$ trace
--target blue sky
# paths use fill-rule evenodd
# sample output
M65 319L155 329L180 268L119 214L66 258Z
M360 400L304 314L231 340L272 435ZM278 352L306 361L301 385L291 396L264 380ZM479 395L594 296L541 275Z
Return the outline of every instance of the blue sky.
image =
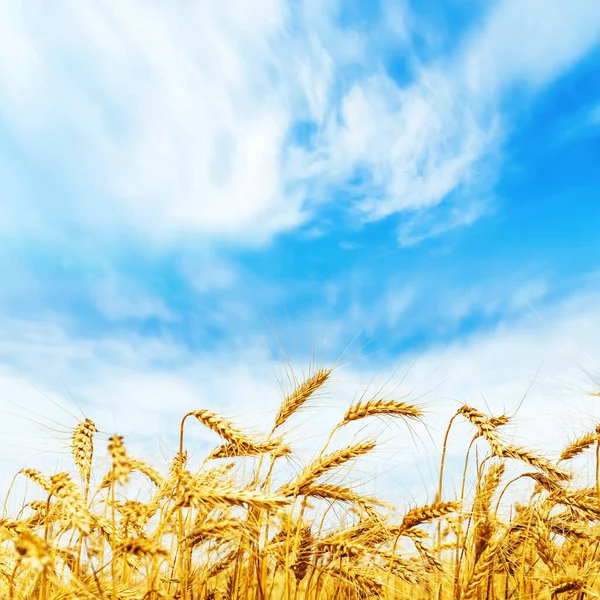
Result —
M440 399L484 395L500 407L516 402L543 363L549 377L529 411L549 406L544 386L558 376L563 393L580 374L583 361L596 362L600 348L596 334L600 283L600 5L592 0L528 0L409 2L242 0L230 3L60 2L47 11L5 0L0 28L0 229L3 241L0 299L3 397L41 412L50 409L30 385L51 391L67 403L63 380L88 412L105 410L120 428L152 389L183 398L166 409L158 392L145 431L161 431L170 414L192 402L184 388L205 396L214 407L238 414L259 408L269 382L270 369L281 360L273 329L305 367L312 347L320 360L335 360L358 333L353 352L357 378L418 359L415 382L428 390L431 374L441 369L454 383L440 392ZM220 400L230 385L246 394L243 400Z

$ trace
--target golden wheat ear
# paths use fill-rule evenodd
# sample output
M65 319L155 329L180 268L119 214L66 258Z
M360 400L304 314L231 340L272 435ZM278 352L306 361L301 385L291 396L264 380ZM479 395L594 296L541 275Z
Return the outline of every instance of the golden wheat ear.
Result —
M326 383L330 376L333 369L329 368L328 369L320 368L311 376L294 390L283 402L279 410L275 420L274 431L282 425L307 402L310 397Z
M85 487L89 486L92 468L92 464L94 451L94 442L93 437L97 430L96 426L93 421L87 418L76 427L72 437L72 452L75 463L78 469Z
M577 439L565 447L561 453L559 459L561 461L567 461L582 453L599 440L599 436L598 432L590 432Z
M88 535L91 531L93 524L93 520L81 495L78 487L71 479L67 473L58 473L50 477L52 488L52 494L61 501L61 507L67 522L68 526L73 526L80 530L83 534Z
M367 441L351 446L347 447L322 457L309 465L302 471L295 481L283 487L281 491L285 494L304 493L313 483L317 479L330 470L338 467L346 463L370 452L375 448L376 444L374 441Z
M25 468L19 472L38 485L48 493L51 493L52 489L52 484L49 478L43 475L40 471L33 469L29 468Z
M408 529L444 516L454 512L458 511L461 503L453 501L454 502L438 502L413 509L407 512L402 521L402 527Z
M115 434L110 439L108 448L112 461L112 466L110 476L113 481L117 481L122 484L126 483L128 479L128 475L130 471L130 467L128 458L123 441L123 437Z
M269 454L275 458L279 458L285 456L289 456L292 452L291 448L283 443L281 440L273 440L266 442L258 442L251 445L229 444L224 444L217 447L208 454L207 460L240 457L259 456L265 454Z
M416 419L422 416L423 412L419 407L405 402L382 399L374 399L369 401L357 403L347 411L340 425L341 426L351 422L371 416L375 416L379 415L400 418Z
M230 444L242 446L250 447L254 444L249 438L238 429L234 427L230 421L212 411L201 409L189 413L185 416L193 416L201 423L216 433Z

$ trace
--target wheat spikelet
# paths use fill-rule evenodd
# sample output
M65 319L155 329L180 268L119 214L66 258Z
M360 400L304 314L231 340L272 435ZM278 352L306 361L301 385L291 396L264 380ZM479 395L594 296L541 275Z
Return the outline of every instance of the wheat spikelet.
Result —
M478 516L484 516L489 514L492 497L500 484L505 468L505 464L501 462L493 465L489 468L485 476L478 487L474 502L473 512Z
M356 587L364 594L369 595L380 595L383 589L383 584L369 572L356 568L341 565L334 568L329 568L326 572L346 583Z
M477 597L478 590L482 583L488 576L492 568L496 552L503 535L501 532L497 534L496 538L492 539L474 566L462 595L461 600L472 600Z
M215 467L206 471L201 471L194 476L195 485L203 485L214 484L217 482L225 481L224 476L228 474L234 466L235 463L231 462L226 464Z
M500 418L498 418L493 422L481 412L474 408L467 405L464 405L456 412L464 417L471 423L477 427L479 435L486 438L488 440L497 440L498 436L495 430L497 426L504 424ZM495 427L494 423L499 423Z
M535 526L530 529L533 540L538 554L547 567L552 570L554 568L555 564L556 551L550 537L550 532L544 520L540 518L538 518Z
M383 505L383 502L375 498L361 495L355 492L350 488L341 486L326 484L314 484L308 487L304 487L302 493L307 496L318 498L335 500L341 502L347 502L356 504L360 506L367 505Z
M586 525L572 521L566 514L562 513L553 516L545 521L545 524L550 531L564 537L573 537L583 539L589 539L592 535L592 533Z
M492 450L496 456L507 458L513 458L526 463L544 472L558 481L568 481L571 477L571 473L559 467L554 465L548 460L528 450L512 445L491 444Z
M231 505L254 505L272 509L278 509L290 503L289 499L283 496L268 494L249 489L243 490L236 489L223 481L219 487L205 483L198 483L188 470L180 469L178 479L177 498L174 507L214 507L220 504Z
M474 562L476 563L480 558L483 553L488 546L492 537L494 530L494 525L493 520L489 517L484 517L477 521L473 534L473 540Z
M77 568L77 561L75 555L67 550L60 548L56 548L58 549L54 549L54 555L62 560L67 567L69 568L72 573L75 573Z
M394 559L389 563L389 567L394 575L403 581L414 586L421 584L425 575L421 564L417 564L413 561L404 560L394 556Z
M226 555L226 556L216 563L209 568L206 574L207 578L209 579L218 575L229 568L234 562L237 557L238 553L237 548Z
M190 478L193 484L194 478L185 469L188 459L187 451L184 450L182 453L177 453L171 461L167 478L162 480L161 484L154 496L149 503L152 507L154 512L159 509L161 505L164 501L172 499L178 495L182 478Z
M93 515L92 519L93 527L96 530L101 534L104 539L108 541L112 548L116 548L121 542L121 537L115 529L114 524L108 519L99 515Z
M111 436L108 448L112 460L111 477L113 481L118 481L121 485L127 482L130 469L128 459L123 441L123 437L115 434L116 435Z
M41 538L28 531L23 531L17 541L15 541L14 546L20 560L25 560L35 568L43 569L49 566L52 561L51 547Z
M117 469L112 468L105 476L100 486L101 489L108 487L113 483L121 478L121 482L125 482L128 478L129 473L133 471L138 471L147 477L157 488L161 488L166 483L158 471L143 460L133 457L127 455L121 439L122 453L117 446L116 450L117 454Z
M360 542L350 539L346 539L342 537L333 536L319 541L314 544L315 553L321 556L325 553L331 554L334 559L345 558L356 559L360 557L365 557L373 552L372 548Z
M94 422L86 418L83 422L79 423L74 432L72 438L72 452L74 460L85 486L89 486L91 472L94 448L93 436L97 430Z
M242 447L235 444L228 443L216 447L207 455L207 460L239 457L260 455L262 453L255 445L250 448Z
M318 542L319 544L324 545L330 544L335 545L349 541L360 543L372 536L378 536L382 535L382 527L381 523L368 519L366 519L350 527L340 529L333 532Z
M313 394L326 383L333 369L327 369L319 368L315 373L293 391L283 402L276 417L273 431L285 423L294 413L298 411Z
M175 503L175 507L178 508L183 507L188 508L199 505L200 499L197 493L197 486L191 473L187 469L178 469L177 478L177 495Z
M548 497L548 502L555 502L558 504L563 504L570 512L575 514L582 519L600 519L600 503L595 495L591 496L584 490L572 492L563 489L557 488Z
M588 433L569 444L561 453L559 459L561 461L565 461L570 460L584 451L598 441L598 433L594 432L595 433Z
M33 501L26 505L35 513L25 521L28 527L33 528L41 525L47 522L50 523L53 519L55 511L55 507L52 505L48 511L48 502L38 501Z
M123 535L127 537L130 527L140 535L143 529L152 515L152 505L149 503L146 504L138 501L128 500L123 503L114 502L110 504L123 516L121 523L123 531Z
M39 512L43 512L46 510L47 506L47 502L41 501L33 501L28 503L24 506L31 508L34 511Z
M0 528L4 528L13 536L18 536L25 532L31 532L30 528L28 524L22 521L18 521L6 518L0 518Z
M199 487L196 490L196 497L198 501L209 504L213 503L218 504L220 503L233 506L238 505L253 505L267 509L276 510L290 504L290 499L281 495L269 494L250 489L241 490L230 488L223 486L219 488L207 487Z
M293 557L293 561L291 565L291 569L295 577L297 582L301 582L305 578L311 563L312 554L311 551L311 547L313 543L313 538L310 526L305 526L300 529L298 537L298 543Z
M138 471L144 475L158 488L159 488L163 485L164 481L162 477L157 470L152 467L144 461L140 459L132 457L127 457L127 466L130 471Z
M167 556L167 551L147 537L143 536L136 538L128 538L119 544L118 548L121 552L132 555L139 558L143 558L157 556Z
M397 525L386 526L384 531L387 538L393 540L400 536L407 537L413 539L426 539L430 536L427 532L422 529L419 529L415 527L407 528L401 524Z
M59 473L51 476L50 480L52 485L52 494L62 501L63 510L68 519L70 524L72 524L85 534L89 534L92 527L92 519L75 483L70 478L67 473Z
M418 525L446 515L459 510L460 503L456 502L440 502L429 505L426 505L422 507L415 508L406 513L402 521L401 528L408 529Z
M506 415L501 415L497 417L493 416L489 417L489 422L492 427L497 428L505 425L510 421L510 417Z
M350 422L371 416L380 415L415 419L421 417L423 413L421 409L414 405L399 401L380 399L373 399L373 400L358 403L348 409L344 416L340 425L344 425Z
M278 440L271 441L262 443L258 442L251 445L243 444L234 444L230 443L219 446L210 452L207 459L217 459L238 457L251 456L257 456L263 454L270 454L277 459L284 456L289 456L292 452L290 447L282 443Z
M585 586L586 580L584 577L576 576L564 576L560 577L557 577L551 580L550 585L550 590L552 597L562 593L581 590Z
M216 433L232 445L239 445L249 447L253 446L252 441L238 429L233 426L228 420L211 411L202 409L191 412L190 415L196 417L198 421Z
M535 488L534 493L539 493L542 489L550 492L554 490L555 488L560 487L560 481L555 478L556 477L549 476L544 473L536 472L527 472L522 474L522 476L534 480L537 484Z
M496 463L490 467L484 477L479 483L473 504L472 512L475 519L475 525L473 533L474 557L476 563L488 545L494 530L494 521L490 514L491 500L500 483L505 468L503 463Z
M281 489L284 494L304 493L314 481L331 469L338 467L371 451L375 448L376 444L372 441L366 441L337 451L322 457L306 467L293 484L289 484Z
M237 536L249 533L249 527L238 519L223 519L219 520L208 520L197 526L192 529L187 536L188 545L193 546L211 538L217 538L232 539Z
M444 568L442 561L430 550L419 540L414 540L414 544L418 551L420 555L428 566L430 570L434 570L436 571L443 572Z
M29 479L38 485L48 493L51 493L52 485L50 479L45 476L40 472L34 469L26 468L19 471Z

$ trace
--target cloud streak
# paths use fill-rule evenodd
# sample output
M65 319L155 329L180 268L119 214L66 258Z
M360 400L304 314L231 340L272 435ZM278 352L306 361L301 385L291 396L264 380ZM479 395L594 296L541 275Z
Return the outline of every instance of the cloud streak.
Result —
M5 123L23 149L66 174L70 194L52 200L54 209L84 227L110 232L136 231L161 242L197 236L260 244L317 216L316 208L351 183L359 188L358 214L367 221L405 212L410 216L398 234L405 246L456 227L470 225L485 213L503 140L511 126L502 115L508 94L517 85L534 92L547 85L599 43L600 12L595 1L577 0L573 3L505 0L493 6L481 24L476 24L450 57L437 57L422 65L410 42L410 12L405 9L375 25L383 40L379 49L352 25L339 26L337 11L309 1L296 10L281 0L238 2L225 9L215 2L203 3L203 10L134 2L122 6L103 1L84 4L66 0L50 11L29 12L24 6L4 1L0 48L0 75L4 83L0 104ZM404 53L413 66L413 77L407 82L395 82L379 65L397 53ZM295 122L311 121L316 127L310 147L295 147L289 136ZM414 212L433 211L449 201L455 209L425 218L415 217Z
M417 213L402 225L399 232L400 243L408 246L456 227L470 225L487 213L503 142L512 125L503 115L510 93L520 86L527 92L526 99L552 81L600 42L600 10L597 3L580 0L572 6L557 2L547 3L537 0L522 2L507 0L497 4L465 40L453 56L441 58L419 69L413 82L406 85L398 84L384 73L356 82L340 102L339 123L331 124L326 136L327 142L323 173L332 173L334 178L351 178L359 168L366 178L362 188L366 198L359 207L367 220L377 220L396 213ZM453 207L450 214L439 208L449 202ZM428 211L428 217L418 216L421 211Z

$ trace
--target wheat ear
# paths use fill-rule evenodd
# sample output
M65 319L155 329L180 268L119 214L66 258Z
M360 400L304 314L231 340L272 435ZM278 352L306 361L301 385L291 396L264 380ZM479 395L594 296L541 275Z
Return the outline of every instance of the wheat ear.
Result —
M288 396L285 399L281 405L275 420L273 431L282 425L296 412L301 408L312 395L326 383L333 369L326 369L320 368Z
M396 417L416 419L422 416L423 412L419 407L405 402L399 401L380 399L374 399L366 402L360 402L351 407L346 413L340 425L344 425L350 422L370 416L381 415Z

